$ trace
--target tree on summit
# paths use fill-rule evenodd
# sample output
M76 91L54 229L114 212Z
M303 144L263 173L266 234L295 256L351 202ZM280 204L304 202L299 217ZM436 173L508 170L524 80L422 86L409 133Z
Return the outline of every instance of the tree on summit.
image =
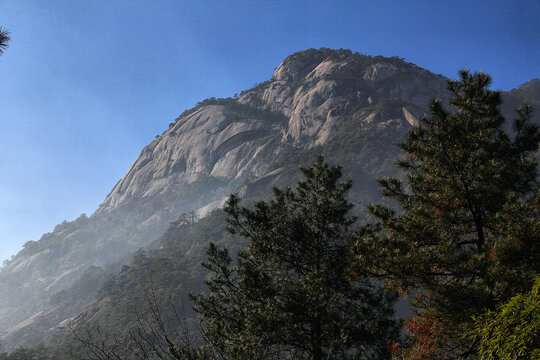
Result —
M411 335L408 350L401 355L413 359L465 358L477 353L477 343L461 336L472 318L489 310L495 311L499 303L508 301L515 294L529 290L534 278L540 271L540 263L537 197L537 166L535 155L540 139L539 128L530 123L531 109L525 106L518 109L512 135L503 130L504 119L499 112L501 93L487 89L491 79L487 74L462 71L460 81L449 81L452 111L446 110L439 99L432 102L430 115L423 118L400 145L403 156L397 164L406 176L406 183L398 178L386 178L379 181L383 196L399 204L399 210L380 204L370 206L369 211L376 222L364 228L362 240L357 243L357 261L364 266L369 263L372 274L386 279L392 288L414 295L413 305L415 317L406 324Z
M249 241L247 247L239 253L237 266L233 266L229 252L212 244L208 250L208 260L203 264L212 273L207 282L209 293L194 296L196 310L204 321L203 338L215 356L222 359L382 359L390 357L390 344L398 338L398 325L393 316L394 295L388 293L359 273L352 273L348 267L352 256L350 244L356 235L352 228L356 218L348 213L353 206L345 197L351 186L351 181L339 182L342 168L329 166L321 157L311 168L302 169L305 178L294 189L274 190L274 197L269 201L258 201L253 209L240 206L238 198L231 195L225 208L229 224L228 231Z

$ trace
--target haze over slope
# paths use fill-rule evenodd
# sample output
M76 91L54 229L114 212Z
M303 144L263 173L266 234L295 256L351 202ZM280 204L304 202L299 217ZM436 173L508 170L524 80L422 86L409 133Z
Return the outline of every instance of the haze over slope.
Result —
M427 109L430 98L447 98L445 78L397 58L374 57L352 53L348 50L310 49L288 56L275 71L271 79L243 92L234 98L206 100L186 111L160 136L146 146L126 174L116 185L93 215L61 224L36 242L28 242L20 252L0 270L0 332L8 331L6 341L12 346L36 341L34 337L24 338L36 328L48 329L74 316L93 300L93 291L82 292L61 306L51 299L58 299L58 294L76 282L92 266L102 267L123 260L137 249L147 245L164 233L170 222L177 220L181 213L199 208L201 215L220 205L231 192L238 192L245 197L264 196L273 184L286 185L293 181L299 165L303 165L321 152L332 162L342 164L356 183L352 195L354 202L362 204L378 197L374 178L394 171L392 165L397 155L395 142ZM540 86L536 80L508 93L509 103L520 102L523 98L534 103ZM97 289L102 282L95 280L93 289Z

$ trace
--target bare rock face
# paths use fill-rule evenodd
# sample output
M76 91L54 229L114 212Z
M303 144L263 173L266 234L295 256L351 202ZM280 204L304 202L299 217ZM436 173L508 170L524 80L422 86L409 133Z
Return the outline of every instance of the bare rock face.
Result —
M262 175L266 168L264 164L270 163L280 149L276 146L283 136L284 129L282 124L274 119L265 118L266 113L259 111L250 114L242 113L243 108L233 111L225 105L216 104L201 107L188 115L179 119L171 128L145 148L139 157L107 197L101 206L99 212L111 210L136 198L147 198L162 194L173 193L178 186L195 183L203 177L209 176L220 179L233 180L248 177L257 177Z
M309 49L291 55L285 59L279 67L275 71L272 80L280 81L284 81L289 83L294 82L304 77L309 73L320 63L324 61L332 50L326 49L322 49L318 50L314 49Z
M391 77L395 75L399 72L399 69L395 66L391 64L383 63L377 63L372 65L367 68L364 74L363 79L369 81L378 81L386 79Z
M339 123L339 118L358 115L370 106L374 107L382 101L396 100L408 103L413 112L422 113L430 99L437 97L446 97L446 79L396 58L373 57L353 53L347 50L320 49L304 51L287 57L276 70L271 80L241 94L238 101L258 108L281 112L289 119L285 135L296 145L307 146L314 146L322 144L331 136L333 126ZM408 122L404 115L403 120Z
M417 126L418 124L418 120L408 111L406 107L403 107L402 109L403 115L407 121L411 126Z
M350 50L310 49L289 56L277 67L271 79L241 94L237 99L210 99L201 103L178 118L174 124L158 138L147 146L126 174L113 189L98 210L97 214L105 213L136 200L177 193L185 185L194 184L208 177L225 181L251 181L264 175L271 163L279 157L285 145L308 148L324 144L332 135L333 128L340 125L345 117L355 117L361 122L370 122L375 118L382 122L387 121L388 117L379 104L392 99L403 103L401 107L408 105L406 112L400 113L396 125L410 126L412 118L421 114L430 98L445 96L446 79L398 59L353 54ZM366 108L372 108L372 112L366 113ZM179 205L168 204L172 208Z

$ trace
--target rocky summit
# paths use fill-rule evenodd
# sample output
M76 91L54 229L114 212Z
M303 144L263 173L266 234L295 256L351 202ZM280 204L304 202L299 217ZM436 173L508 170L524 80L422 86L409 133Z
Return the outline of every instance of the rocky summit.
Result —
M37 344L52 335L36 335L36 330L50 332L80 314L93 300L105 277L97 274L130 261L132 253L158 239L183 212L196 211L200 218L220 206L231 192L236 192L247 198L266 195L273 185L290 185L301 166L322 152L332 162L344 165L356 184L353 194L355 202L367 202L379 196L374 191L376 177L392 172L397 153L395 143L428 109L430 100L436 98L447 99L446 78L395 57L369 56L345 50L306 49L289 56L278 66L270 79L232 98L204 100L182 114L159 136L144 148L129 170L114 187L93 215L60 224L36 241L28 241L23 249L0 269L0 332L4 334L4 343L9 347ZM505 94L508 104L513 106L525 100L533 104L540 104L540 83L537 79ZM80 283L82 278L87 286L76 291L66 291Z
M374 122L381 124L393 122L394 126L405 126L415 122L415 116L421 115L432 97L445 97L446 81L444 77L436 75L396 58L372 57L353 53L347 50L320 49L303 51L287 57L276 69L271 79L243 92L236 98L205 100L183 114L158 138L146 147L127 173L114 188L104 201L97 213L106 212L142 198L151 198L162 194L181 193L186 186L204 179L227 180L249 180L264 176L268 168L280 155L286 146L310 148L325 143L332 135L332 131L343 117L354 117L358 124ZM383 111L378 111L377 105L392 99L404 104L396 118L389 119ZM227 194L227 190L213 199ZM169 199L172 205L177 199Z

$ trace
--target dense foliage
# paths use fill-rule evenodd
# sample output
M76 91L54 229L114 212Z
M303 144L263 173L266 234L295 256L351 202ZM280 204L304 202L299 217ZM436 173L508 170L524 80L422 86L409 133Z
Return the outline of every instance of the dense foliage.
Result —
M509 302L502 305L498 311L491 311L475 319L473 331L468 335L475 341L480 341L479 352L482 358L487 360L508 359L540 359L540 277L536 277L532 291L514 296Z
M303 169L305 179L299 182L296 189L275 190L273 200L256 202L254 210L240 206L238 198L232 195L224 209L228 214L228 231L249 241L248 247L238 253L238 264L234 267L228 250L211 245L208 251L209 260L203 264L212 273L207 282L209 293L194 296L196 311L201 315L204 325L203 337L215 356L224 359L355 359L366 358L383 359L389 356L389 342L397 338L397 324L394 319L392 305L395 298L367 279L349 271L348 266L352 255L350 245L356 234L352 228L356 218L348 214L353 205L344 198L351 186L351 181L339 182L342 170L338 167L330 167L320 158L311 169Z
M488 90L490 76L480 73L472 74L462 70L460 81L449 81L453 111L445 110L440 100L432 103L430 116L424 117L401 145L403 156L398 165L408 177L405 183L400 178L387 178L380 180L383 196L399 204L399 211L385 204L372 205L369 210L376 222L363 228L363 240L357 243L359 265L370 264L372 274L385 278L392 288L414 295L413 305L415 317L407 322L410 337L407 351L401 355L413 359L462 358L476 354L476 343L462 337L461 333L473 316L492 310L515 294L529 289L532 279L540 272L538 209L533 205L535 201L537 166L534 155L540 140L538 127L530 123L531 109L527 107L519 108L511 136L503 130L504 119L499 113L500 93Z

